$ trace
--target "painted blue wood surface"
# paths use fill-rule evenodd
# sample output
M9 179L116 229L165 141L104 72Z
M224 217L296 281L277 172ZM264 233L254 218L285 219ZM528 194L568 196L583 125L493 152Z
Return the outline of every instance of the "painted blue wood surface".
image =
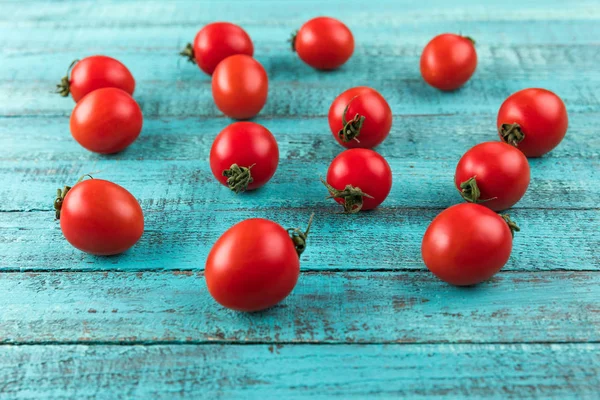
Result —
M600 72L600 6L593 0L529 2L517 1L356 1L86 1L0 1L0 302L0 399L27 398L371 398L508 398L596 398L599 390L600 290L600 159ZM532 183L525 197L510 212L521 227L509 263L493 280L466 290L447 286L428 273L420 259L420 240L429 222L441 209L461 201L452 183L455 164L466 149L482 141L497 140L494 126L497 109L508 94L528 86L544 86L563 97L570 115L570 128L562 145L541 159L531 160ZM231 121L220 114L212 102L209 78L176 54L201 26L218 19L240 23L254 39L256 57L266 68L270 81L268 105L255 120L270 129L278 140L282 161L271 183L257 192L235 196L214 181L206 161L213 137ZM202 272L209 247L226 228L247 217L267 217L287 226L303 226L312 211L317 213L297 288L281 305L262 313L248 315L230 312L215 304L206 291ZM318 180L341 149L332 139L326 120L329 104L338 93L357 84L378 88L391 104L395 122L389 138L377 150L389 160L395 178L392 194L378 210L349 217L328 200ZM124 153L106 157L85 152L70 136L67 121L74 103L50 93L72 59L99 53L117 57L129 67L138 81L135 94L145 116L142 136ZM51 209L55 189L89 172L126 186L139 200L145 210L146 231L141 241L125 255L103 258L82 254L65 243ZM476 39L480 65L471 82L455 93L441 93L422 83L417 66L421 49L432 36L445 31L466 33ZM340 17L353 31L357 45L353 58L337 72L319 73L302 64L285 43L291 32L316 14ZM358 244L338 247L350 234Z

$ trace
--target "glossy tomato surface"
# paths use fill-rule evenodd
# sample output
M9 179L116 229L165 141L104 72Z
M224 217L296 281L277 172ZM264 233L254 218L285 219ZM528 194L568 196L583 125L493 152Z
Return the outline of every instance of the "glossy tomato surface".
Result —
M297 282L300 269L299 258L294 245L286 229L275 223L265 219L256 218L243 221L233 226L222 235L213 246L206 261L205 276L209 292L217 302L228 308L240 311L258 311L274 306L290 294Z
M266 72L260 63L249 56L245 55L235 55L227 58L219 63L213 74L212 81L212 90L213 98L217 107L226 115L235 119L248 119L257 115L266 103L268 92L268 78Z
M62 232L69 243L81 251L96 255L112 255L122 253L134 245L142 236L144 229L144 219L141 207L135 197L122 187L109 181L98 179L90 179L78 183L68 191L62 203L60 214L60 224Z
M228 177L223 175L224 170L230 170L233 164L249 169L252 180L244 190L251 190L261 187L269 181L277 169L279 158L279 154L277 142L271 132L261 125L253 122L237 122L230 125L218 134L213 143L210 153L210 167L217 180L225 186L229 186Z
M306 22L299 30L293 39L293 48L304 62L314 68L322 70L328 70L335 69L341 66L352 56L354 49L354 39L352 33L341 21L328 17L317 17Z
M108 154L119 152L123 150L136 140L141 131L143 120L141 109L137 103L128 93L116 88L104 88L91 92L77 103L71 115L70 122L70 128L72 135L80 145L89 150L97 153Z
M497 119L497 126L501 139L515 145L528 157L539 157L549 152L557 146L564 138L568 127L568 117L566 108L562 100L554 93L545 89L535 88L528 88L515 93L508 97L500 107ZM518 130L517 134L521 134L522 138L516 139L510 135L511 128Z
M530 168L526 157L518 150L512 146L502 142L486 142L477 145L466 152L457 164L455 175L455 184L458 190L462 192L461 183L466 182L473 178L480 193L479 198L480 204L496 211L508 209L518 202L526 192L530 181ZM466 201L472 200L473 192L466 186L464 194Z
M420 63L420 67L421 73L425 81L430 85L441 90L448 91L457 89L466 83L471 77L475 71L477 64L477 56L473 41L469 38L454 34L447 33L436 36L426 45L421 56Z
M367 149L350 149L342 152L333 160L329 167L327 174L327 183L337 190L342 192L348 184L355 188L359 188L362 192L372 197L372 198L364 196L363 201L362 210L370 210L375 208L383 202L390 192L392 184L392 173L388 163L383 157L374 151ZM345 202L344 198L336 197L335 199L338 203L343 205Z
M101 55L97 55L84 58L76 63L72 69L69 80L68 89L76 103L89 93L95 90L109 87L121 89L132 96L135 88L135 81L131 73L124 64L113 58Z
M469 203L462 203L451 207L441 212L432 222L425 232L422 243L422 256L427 268L439 278L448 283L461 286L477 284L488 279L498 272L508 261L512 248L512 231L502 217L482 205Z
M202 71L210 75L212 75L217 65L227 57L238 54L242 54L252 56L254 51L253 44L248 34L240 26L227 22L217 22L206 25L198 32L193 43L193 53L195 61Z
M347 148L372 148L380 144L388 135L391 129L392 123L392 112L387 102L380 93L368 87L361 86L349 89L338 96L333 102L329 110L328 117L329 125L332 133L338 143ZM346 135L340 135L340 132L344 126L343 122L344 112L346 109L345 118L347 123L351 123L356 128L360 125L356 139L351 139ZM364 117L361 124L357 126L357 121Z

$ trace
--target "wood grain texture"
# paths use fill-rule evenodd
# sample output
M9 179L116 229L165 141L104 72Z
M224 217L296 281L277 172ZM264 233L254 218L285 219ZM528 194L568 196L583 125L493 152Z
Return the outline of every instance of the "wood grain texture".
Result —
M600 344L570 344L500 345L318 345L282 346L266 345L244 346L194 345L170 346L0 346L0 390L10 399L34 399L41 398L64 399L164 398L247 399L283 398L287 399L326 398L422 398L557 399L596 399L600 382Z

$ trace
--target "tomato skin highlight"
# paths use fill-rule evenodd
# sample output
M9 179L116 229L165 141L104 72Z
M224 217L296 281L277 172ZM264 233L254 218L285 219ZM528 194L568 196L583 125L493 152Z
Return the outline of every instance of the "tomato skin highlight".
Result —
M455 175L455 184L458 190L461 191L460 184L474 177L478 188L481 193L479 199L483 200L480 204L495 211L500 211L510 208L520 200L527 190L530 180L530 168L526 157L514 147L502 142L485 142L472 147L462 156L457 165Z
M462 286L474 285L490 278L500 270L508 261L512 248L512 233L506 222L497 214L482 205L469 203L462 203L448 208L437 215L425 232L422 243L422 257L427 268L435 275L442 280L453 285Z
M113 58L101 55L97 55L84 58L76 63L71 71L68 89L72 96L75 102L79 102L84 96L93 91L98 89L110 87L121 89L132 96L135 88L135 81L131 73L124 64Z
M135 100L128 93L116 88L103 88L90 93L77 103L70 117L70 128L72 135L77 142L89 151L104 154L110 154L122 151L136 140L142 130L143 118L141 109Z
M221 184L228 186L227 177L223 175L223 171L230 169L233 164L247 168L251 166L250 171L253 181L248 184L247 190L254 190L266 184L274 174L277 168L279 160L279 152L276 140L269 130L259 124L252 122L237 122L228 126L218 134L213 143L210 153L210 165L212 173Z
M303 62L316 69L323 70L330 70L338 68L346 62L352 56L354 49L354 39L352 34L348 27L340 21L329 17L317 17L308 21L298 30L293 41L293 47Z
M134 245L142 236L144 229L144 217L140 205L133 195L117 184L102 179L92 179L79 182L69 190L63 201L60 213L60 225L63 233L68 242L76 248L84 252L95 255L114 255L124 252Z
M202 71L209 75L212 75L217 65L227 57L238 54L253 56L254 49L253 44L248 34L240 26L227 22L215 22L205 26L196 34L193 44L193 53L196 63Z
M502 139L501 129L503 124L517 124L525 137L515 146L528 157L540 157L554 149L565 137L568 127L568 116L566 108L562 100L555 94L549 90L537 88L529 88L517 92L508 97L501 106L498 113L497 124L500 138Z
M348 185L359 188L365 193L374 198L364 197L363 200L362 210L370 210L375 208L381 204L386 198L391 190L392 182L392 173L388 163L384 158L373 150L365 149L350 149L342 152L333 160L329 167L326 180L329 185L336 189L341 191ZM346 202L341 198L335 198L335 201L342 205Z
M444 91L449 91L457 89L465 84L471 77L475 71L477 64L477 56L473 41L468 38L454 34L446 33L434 37L425 47L421 56L420 63L420 70L424 80L431 86Z
M268 78L265 70L262 65L251 57L246 55L233 55L219 63L213 74L212 81L212 92L214 101L219 110L229 117L240 120L248 119L253 117L258 114L266 103L268 92Z
M347 148L373 148L383 142L390 132L392 124L392 112L390 106L380 93L368 87L363 86L349 89L338 96L331 104L328 115L329 126L334 137L339 144ZM357 137L358 141L354 140L345 141L340 137L339 132L343 127L342 118L347 106L348 108L345 117L348 122L358 115L365 117L364 122Z
M212 297L220 304L233 310L251 312L269 308L277 304L290 294L297 282L300 270L299 258L293 243L287 231L276 223L265 219L255 218L243 221L233 226L220 237L213 246L206 261L205 274L208 289Z

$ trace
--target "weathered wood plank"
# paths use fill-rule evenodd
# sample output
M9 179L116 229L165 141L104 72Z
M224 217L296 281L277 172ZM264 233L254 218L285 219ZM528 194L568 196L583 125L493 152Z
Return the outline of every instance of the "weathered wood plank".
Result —
M306 270L407 270L424 269L420 253L422 235L440 209L399 209L383 208L370 212L352 216L341 214L335 204L324 205L324 200L307 208L289 208L286 201L268 203L267 207L253 210L237 209L231 204L228 208L208 207L197 207L194 200L190 204L177 200L171 202L147 203L145 234L134 247L122 255L110 257L98 257L85 254L71 247L64 239L52 212L0 213L0 270L122 270L127 271L165 269L202 270L210 248L220 235L232 225L247 218L261 217L271 219L286 227L304 226L311 212L317 212L309 240L309 248L302 256L302 268ZM532 271L549 270L600 270L600 261L597 250L600 246L600 214L599 210L513 209L509 215L520 224L521 231L514 240L513 254L504 270Z
M451 343L600 342L600 310L597 293L600 277L597 272L561 272L501 273L488 282L471 288L457 288L441 282L428 272L354 272L302 273L294 291L283 303L267 311L251 314L233 312L218 305L209 295L202 273L183 272L97 273L0 273L0 343L166 343L207 342L236 343Z
M560 345L502 345L429 345L419 346L381 345L342 346L338 345L248 346L191 345L173 346L0 346L0 394L12 399L120 398L169 399L177 398L236 399L284 398L289 399L324 398L495 398L593 399L597 397L600 380L600 344Z

